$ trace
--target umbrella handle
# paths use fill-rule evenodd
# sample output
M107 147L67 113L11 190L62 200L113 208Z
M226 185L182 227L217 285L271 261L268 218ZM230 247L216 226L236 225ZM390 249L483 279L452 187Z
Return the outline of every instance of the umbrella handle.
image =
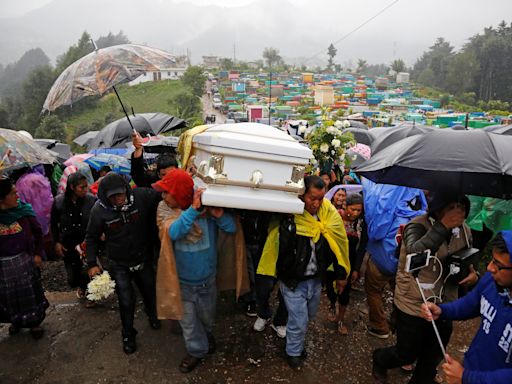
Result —
M131 128L132 128L132 131L136 132L136 131L131 121L124 105L119 95L115 86L112 87L121 105L125 115L129 123Z

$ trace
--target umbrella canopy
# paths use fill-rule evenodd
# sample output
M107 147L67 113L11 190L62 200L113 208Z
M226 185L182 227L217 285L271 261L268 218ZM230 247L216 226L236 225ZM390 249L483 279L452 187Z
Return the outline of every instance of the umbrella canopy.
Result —
M347 128L342 131L351 132L357 142L363 144L367 145L371 145L371 144L374 139L372 135L369 130L365 129L357 128Z
M110 154L102 153L83 160L85 164L86 163L96 170L98 170L104 166L108 166L116 173L129 175L131 170L131 165L129 160L121 156Z
M30 139L26 136L16 131L7 129L0 128L0 172L8 171L13 169L40 164L51 164L56 161L57 154L46 149L39 145L33 140Z
M371 149L373 154L378 152L390 145L404 138L433 131L437 129L433 127L417 124L404 123L396 126L387 128L379 134L371 144Z
M87 154L77 154L67 159L64 163L65 166L68 166L73 164L80 163L89 158L95 155L91 154L85 153Z
M346 152L346 157L349 159L351 167L355 167L359 166L371 157L371 148L367 145L358 143L353 147L349 148Z
M80 146L85 147L87 147L91 141L95 138L99 131L89 131L74 139L73 142Z
M149 135L153 136L186 126L186 121L164 113L143 113L134 115L130 117L131 123L136 130L144 137ZM125 148L127 143L131 141L132 127L126 118L121 118L109 124L97 133L94 138L90 140L87 144L88 149L107 148Z
M430 190L447 189L462 193L483 196L512 199L512 137L499 135L480 130L461 131L444 129L406 138L395 143L377 153L373 153L371 159L355 169L359 174L377 183L400 185Z
M64 161L72 156L70 148L68 144L61 143L56 140L52 139L34 139L35 142L41 146L54 152L57 153L59 160Z
M369 129L367 125L362 122L355 120L348 120L349 124L350 122L350 127L363 129L367 130Z
M103 94L117 84L133 80L148 71L156 71L175 67L176 60L173 55L161 50L140 45L128 44L123 44L96 50L76 61L64 70L52 86L43 105L43 111L47 110L52 111L63 105L70 105L87 96Z
M155 137L149 137L144 139L143 142L144 151L150 153L155 153L174 152L178 146L179 141L179 137L167 136L159 136Z
M512 124L508 124L510 125L495 125L482 128L486 131L491 132L496 134L511 135L512 135Z

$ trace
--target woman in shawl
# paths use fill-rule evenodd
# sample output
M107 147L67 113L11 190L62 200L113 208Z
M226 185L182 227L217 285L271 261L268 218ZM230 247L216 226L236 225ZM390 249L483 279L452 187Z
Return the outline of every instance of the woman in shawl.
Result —
M87 273L84 269L84 262L76 249L85 239L86 230L91 210L96 200L92 195L88 193L88 183L85 175L79 172L70 175L67 180L66 192L57 196L52 207L51 222L52 233L57 256L63 259L66 268L68 283L72 288L77 288L77 298L84 298L89 279ZM90 308L95 304L87 300L86 307Z
M1 178L0 183L0 322L11 323L8 334L13 335L19 332L21 328L29 328L33 338L37 339L43 336L44 331L40 326L45 317L45 311L49 304L44 295L40 279L40 273L42 245L42 231L31 205L24 203L19 200L15 185L7 178Z

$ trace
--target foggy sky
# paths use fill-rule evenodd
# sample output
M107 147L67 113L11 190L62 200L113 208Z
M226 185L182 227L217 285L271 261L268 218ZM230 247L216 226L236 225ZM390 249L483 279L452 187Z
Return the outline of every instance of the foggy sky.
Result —
M193 62L200 63L202 55L211 54L247 60L260 59L263 48L268 46L277 47L284 58L311 57L311 63L326 59L325 51L328 45L355 29L394 0L135 0L0 0L0 63L14 62L29 48L41 47L52 60L78 40L82 31L87 30L94 38L122 30L133 43L143 43L178 53L191 52ZM335 62L345 65L350 61L355 62L361 57L371 63L390 63L393 59L403 58L409 66L439 37L443 37L458 49L473 35L482 32L484 27L495 26L503 19L508 23L512 22L512 0L400 0L382 14L336 45L338 52ZM185 17L172 18L176 15L185 15Z

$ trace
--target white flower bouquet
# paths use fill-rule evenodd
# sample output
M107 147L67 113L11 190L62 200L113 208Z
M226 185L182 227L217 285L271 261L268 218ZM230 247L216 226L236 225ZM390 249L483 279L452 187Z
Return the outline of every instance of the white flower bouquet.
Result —
M87 286L87 299L93 301L97 301L108 298L110 296L114 293L115 283L111 278L108 272L104 270L104 272L98 275L94 276Z
M355 141L351 133L341 130L345 126L341 122L337 124L330 120L324 120L321 125L314 130L307 138L311 149L316 160L315 162L311 162L310 166L315 166L318 162L321 168L328 164L333 165L334 163L341 164L345 162L345 150L354 145L355 145Z

